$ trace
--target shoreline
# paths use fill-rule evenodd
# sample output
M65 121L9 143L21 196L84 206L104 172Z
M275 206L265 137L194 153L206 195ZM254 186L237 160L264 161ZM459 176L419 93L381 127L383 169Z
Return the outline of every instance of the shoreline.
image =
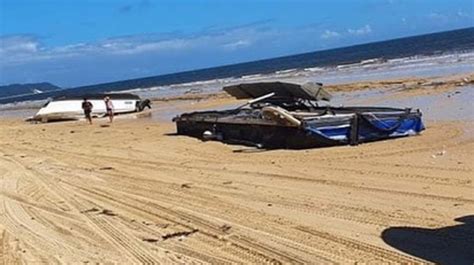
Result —
M334 100L329 105L383 104L388 105L394 104L403 107L425 108L429 102L412 102L408 99L415 96L420 97L437 97L444 96L456 98L463 93L472 93L472 88L474 88L474 71L472 73L453 75L427 77L421 78L409 77L393 79L386 79L371 81L366 81L328 85L323 87L334 96ZM156 117L156 113L163 112L168 114L159 116L157 120L170 119L179 114L179 110L185 112L192 109L196 109L203 110L207 108L215 108L220 109L233 107L243 102L234 99L223 91L211 93L187 93L182 95L156 98L152 98L152 104L157 107L151 111ZM24 107L26 103L19 103L13 106L6 106L0 107L0 117L4 118L8 117L27 118L24 116L32 116L39 108L30 106ZM468 110L464 110L461 114L457 114L456 119L463 115L469 117L468 120L474 119Z

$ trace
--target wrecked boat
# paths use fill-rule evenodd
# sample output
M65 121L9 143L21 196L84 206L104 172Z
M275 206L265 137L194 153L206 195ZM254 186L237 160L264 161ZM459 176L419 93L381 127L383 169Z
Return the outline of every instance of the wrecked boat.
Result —
M338 145L356 145L360 143L399 137L419 134L424 128L421 111L408 108L372 107L355 106L351 107L336 107L328 105L321 105L321 101L329 101L332 96L324 90L321 83L307 83L303 85L279 82L262 82L235 85L224 87L223 90L237 99L250 99L246 104L234 109L219 111L204 111L181 114L173 119L177 127L177 134L195 137L205 140L216 140L228 143L242 144L267 149L281 148L298 149L333 146Z
M126 93L108 93L106 94L88 94L73 96L62 96L53 98L47 101L37 113L33 117L28 119L30 121L42 122L76 120L84 118L84 112L82 108L82 103L84 99L86 99L93 104L93 108L91 113L92 117L105 117L107 114L104 98L109 97L114 106L114 114L123 114L143 111L146 107L151 108L149 99L142 100L138 95Z

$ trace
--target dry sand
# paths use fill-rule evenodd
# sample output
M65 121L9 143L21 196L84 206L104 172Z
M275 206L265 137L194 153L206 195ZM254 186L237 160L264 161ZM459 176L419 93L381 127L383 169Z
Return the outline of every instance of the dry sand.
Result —
M474 147L473 122L446 121L427 124L427 130L418 136L361 145L298 151L281 150L263 151L173 135L175 128L171 122L159 122L150 119L120 120L110 126L102 120L89 127L83 121L34 125L15 120L0 121L0 254L5 263L150 263L307 263L316 264L339 263L417 263L430 261L459 262L470 261L474 231L469 215L474 214L473 153ZM220 98L194 105L201 108L228 103L228 99ZM462 217L471 225L453 220ZM432 242L446 242L438 246ZM423 247L427 242L430 248Z

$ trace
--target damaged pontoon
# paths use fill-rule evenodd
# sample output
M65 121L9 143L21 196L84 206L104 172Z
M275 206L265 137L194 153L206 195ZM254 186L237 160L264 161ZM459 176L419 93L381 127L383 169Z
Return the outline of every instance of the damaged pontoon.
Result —
M321 83L307 83L302 85L278 82L242 84L224 87L226 92L238 99L251 99L247 104L235 109L220 111L208 111L185 113L173 119L177 125L177 133L181 135L187 135L203 139L213 139L228 143L234 143L255 146L262 148L281 148L298 149L350 144L355 145L365 142L418 134L424 129L419 110L379 107L342 107L322 106L318 105L318 101L329 101L332 96L322 88Z

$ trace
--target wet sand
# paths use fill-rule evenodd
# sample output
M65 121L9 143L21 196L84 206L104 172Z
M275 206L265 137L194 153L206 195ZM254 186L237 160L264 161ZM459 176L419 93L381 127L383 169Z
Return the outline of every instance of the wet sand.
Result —
M470 264L474 260L472 215L474 211L474 165L474 121L455 118L441 120L427 119L427 130L418 136L359 145L297 151L283 150L266 151L215 142L202 142L196 139L174 135L176 127L167 119L118 119L111 125L104 121L97 121L91 127L82 121L32 125L13 118L0 121L0 223L1 239L0 254L5 264L26 263L182 263L301 263L316 264L339 263L400 263L449 262ZM156 108L169 113L219 107L239 103L227 97L213 97L197 101L172 100L155 103ZM394 91L387 89L382 98L409 98L421 93L417 90ZM449 103L458 86L435 93L440 99L430 104ZM467 100L464 107L468 109L473 106Z

